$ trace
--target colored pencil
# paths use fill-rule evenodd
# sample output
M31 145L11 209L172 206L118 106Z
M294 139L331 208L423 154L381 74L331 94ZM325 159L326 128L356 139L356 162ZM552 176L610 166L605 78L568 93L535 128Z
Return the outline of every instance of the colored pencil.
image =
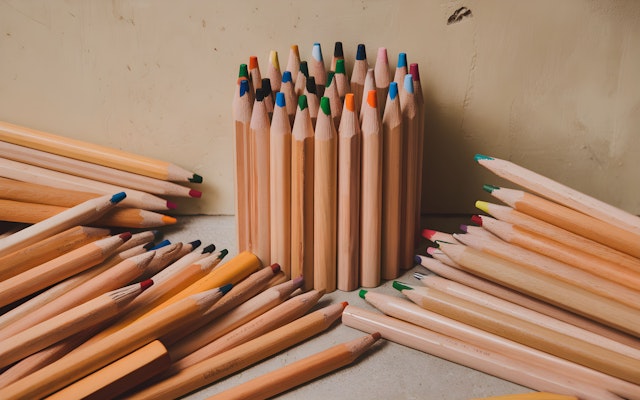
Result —
M338 41L336 41L334 45L334 50L331 61L330 66L330 71L334 71L334 73L337 69L337 64L340 60L344 61L344 55L343 46L342 42Z
M559 320L582 328L633 347L639 348L637 338L606 326L596 322L589 318L581 316L532 297L517 291L476 276L455 268L446 265L436 260L421 256L418 257L420 264L438 275L505 300ZM413 273L416 279L421 280L424 275L420 273Z
M440 231L429 229L422 229L422 236L426 239L434 243L438 242L457 243L457 241L452 234Z
M220 337L201 347L183 358L176 360L168 371L169 374L173 374L207 359L274 330L299 318L306 314L311 308L315 306L323 295L323 291L312 290L303 294L293 297Z
M417 151L416 182L416 199L415 218L417 222L415 236L417 245L420 232L420 224L422 208L422 196L424 160L425 126L425 110L424 97L421 84L418 65L417 63L411 63L409 67L409 74L411 74L412 78L416 103L418 124L417 134L418 138Z
M351 76L350 83L351 90L354 95L357 116L360 114L364 90L365 81L368 69L369 69L366 56L366 48L364 44L358 44L356 55Z
M262 78L258 60L256 56L250 56L249 61L249 76L252 83L253 89L255 94L262 86Z
M593 384L621 395L632 393L638 388L630 383L566 360L532 348L463 323L434 312L425 309L406 299L370 291L362 290L359 295L377 309L390 317L401 320L486 350L502 354L511 358L525 360L536 368L543 368L560 376L571 377L581 382Z
M281 81L282 73L280 69L280 65L277 51L271 50L268 57L269 61L266 76L269 79L271 86L273 92L280 92L281 85Z
M346 73L345 63L344 59L340 59L342 60L337 60L334 78L336 82L336 85L339 97L342 99L344 99L347 93L352 93L350 85L349 79Z
M554 259L578 269L637 291L640 286L640 271L631 270L625 267L605 259L594 257L589 254L562 244L509 223L497 220L492 217L481 217L483 228L494 234L507 242L550 258Z
M156 340L131 353L56 392L46 399L53 400L64 400L72 398L92 399L92 400L113 398L136 386L139 382L143 382L170 366L171 361L166 348L160 341Z
M132 173L114 168L71 158L5 142L0 141L0 156L12 160L93 180L107 183L122 187L160 195L198 198L202 195L200 191L168 181Z
M300 385L352 363L369 349L382 336L377 332L335 346L307 357L265 374L209 398L210 400L217 399L259 399L268 398Z
M475 206L479 209L497 219L526 229L530 231L547 237L568 246L581 250L599 258L603 258L635 270L640 271L640 259L616 250L597 242L525 214L507 206L481 201L476 201Z
M276 103L270 129L269 160L270 181L269 185L270 203L270 258L280 265L285 275L290 276L291 270L290 260L291 256L291 129L287 112L284 93L278 92L276 96Z
M307 87L307 80L309 76L308 65L307 61L300 61L299 71L298 69L296 74L295 71L291 71L292 75L296 75L295 86L295 92L298 96L303 95Z
M462 245L440 243L440 249L466 270L480 276L534 297L595 320L606 325L623 331L636 336L640 336L640 326L638 320L633 316L637 314L637 310L592 293L541 273L502 259Z
M400 90L400 103L403 120L402 125L404 141L403 156L403 190L402 188L404 230L403 235L403 250L401 260L401 268L406 269L413 267L413 256L415 253L415 242L416 226L419 222L416 218L417 197L416 192L418 152L419 141L417 105L413 88L412 75L406 74L403 86Z
M385 315L349 305L345 309L342 320L345 325L367 332L380 332L383 338L394 342L435 356L525 386L539 390L545 390L570 394L579 394L580 398L585 400L620 399L620 398L603 389L587 383L577 383L574 379L549 372L542 368L537 368L527 362L509 357L432 331Z
M317 86L315 82L315 78L311 75L307 80L306 86L303 94L306 96L309 109L312 125L315 129L319 111L320 101L319 97L317 94Z
M156 400L176 398L203 386L207 385L301 342L329 328L342 315L343 304L333 304L309 314L284 326L236 347L231 350L208 359L179 372L163 381L134 393L129 399L133 400L152 399Z
M258 256L263 264L269 264L271 259L270 252L270 211L270 162L269 158L270 152L270 124L265 103L265 95L262 90L257 91L250 122L251 149L251 176L252 182L251 191L251 211L250 218L252 230L250 242L252 247L251 251Z
M360 209L361 143L362 137L355 107L354 95L350 93L345 96L343 115L338 132L338 148L337 215L337 289L344 291L350 291L359 287L360 250Z
M75 226L66 230L4 256L0 258L0 282L38 265L51 260L63 254L76 249L86 244L100 239L106 237L109 233L108 229L81 226Z
M295 92L294 84L292 79L292 75L290 71L284 71L282 77L281 92L284 93L286 109L290 126L291 127L293 126L296 112L297 108L297 100L298 96Z
M589 343L524 320L450 295L430 288L423 288L430 294L426 295L405 288L402 293L414 302L424 308L478 328L574 362L607 374L636 384L640 383L640 378L637 373L640 367L640 360L614 352L600 346Z
M239 95L234 99L233 106L233 116L235 124L235 142L236 202L236 211L238 235L238 248L242 251L250 249L250 231L251 227L250 210L250 199L252 198L250 176L251 171L250 166L250 125L252 110L252 105L250 101L250 95L249 80L242 80L239 89Z
M517 164L509 161L483 155L477 154L474 159L481 165L499 176L524 188L539 194L555 202L616 226L640 236L640 217L627 212L569 187Z
M209 325L202 327L176 342L171 345L170 352L172 360L179 360L185 357L235 329L241 326L277 306L287 300L302 285L302 278L298 277L272 287L255 296L219 318Z
M332 116L328 97L322 97L315 131L314 154L314 288L331 292L336 289L336 266L337 256L336 252L337 198L336 188L337 174L337 135L331 116Z
M368 92L367 102L362 105L362 156L361 179L361 231L360 254L360 285L366 287L374 287L380 285L381 273L381 260L380 256L382 220L382 172L383 161L382 154L383 136L379 110L377 102L377 92L372 90Z
M83 202L100 196L99 194L82 191L71 190L56 188L49 186L9 179L0 177L0 198L9 200L52 205L67 207L71 207Z
M11 235L0 240L0 256L4 256L11 253L75 226L90 223L104 214L125 198L125 194L122 192L114 195L104 196L84 202L50 218L25 228Z
M398 85L402 86L404 83L404 76L409 73L407 61L407 54L403 52L398 53L398 57L395 71L394 72L393 82L394 82Z
M305 277L304 289L308 290L313 287L313 241L314 223L313 219L314 161L314 131L311 120L306 95L300 95L298 102L297 111L292 131L291 160L291 244L291 276L296 277L301 275Z
M0 282L0 306L4 306L56 283L66 278L89 268L101 262L116 250L118 246L126 241L132 236L129 232L109 237L86 244L79 248L10 278Z
M402 118L398 93L398 86L396 82L390 82L389 93L382 119L382 133L383 137L382 150L382 188L385 188L382 192L381 253L382 279L394 279L400 275L402 227L402 210L401 203L403 163L402 157L403 149Z
M162 311L129 326L86 348L82 351L77 350L50 364L25 378L19 380L0 390L0 394L4 399L19 398L34 398L48 395L145 345L167 333L193 321L203 314L230 289L230 285L214 289L186 298Z
M472 400L579 400L577 397L569 395L562 395L553 393L545 392L539 392L537 393L528 393L497 396L469 399Z
M363 87L362 95L360 104L359 115L358 113L360 122L362 122L362 110L367 100L369 90L377 90L376 85L374 69L370 67L366 72Z
M327 72L325 66L321 47L320 43L314 43L312 47L311 58L308 64L310 77L314 77L318 96L320 98L324 96L324 89L327 83Z
M390 71L387 52L387 48L381 47L378 50L376 60L374 67L374 71L377 94L377 102L379 111L381 114L385 107L386 99L388 96L389 85L391 80L390 77Z
M300 61L301 63L298 45L290 45L290 49L286 66L286 71L290 71L293 84L295 85L297 83L297 79L298 73L300 69Z
M126 192L127 197L120 202L125 206L153 210L161 210L176 209L176 204L151 194L133 189L124 188L124 187L96 181L35 166L2 158L0 158L0 176L16 180L27 182L31 182L45 186L63 189L94 193L100 195L106 195L121 192Z
M79 305L18 333L0 342L0 367L4 367L85 329L89 328L117 315L129 303L138 295L154 283L150 280L145 281L111 291Z
M331 113L334 126L336 130L339 126L343 107L343 102L340 97L338 91L336 82L334 78L335 73L332 71L328 71L327 84L324 91L324 96L328 98L330 103Z
M520 190L484 185L483 189L510 206L531 216L542 220L633 256L640 258L640 234L630 231L606 221L600 220L530 193Z
M537 253L500 240L495 236L488 234L483 235L478 232L488 232L479 227L467 227L468 234L454 234L459 242L504 259L546 274L604 297L623 303L631 307L639 308L640 302L640 292L632 288L627 287L604 277L586 271L548 257L543 254ZM483 220L488 221L488 217L483 217Z
M29 128L19 126L5 122L0 122L0 140L27 147L76 159L122 170L163 180L202 183L202 177L190 171L167 162L148 157L130 153L116 149L48 133Z

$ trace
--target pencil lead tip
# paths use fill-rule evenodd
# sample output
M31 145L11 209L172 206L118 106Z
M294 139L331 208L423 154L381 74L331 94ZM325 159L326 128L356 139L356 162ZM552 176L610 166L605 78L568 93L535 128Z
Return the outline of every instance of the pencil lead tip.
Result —
M338 74L345 74L346 72L344 59L338 59L336 62L336 66L335 73Z
M397 82L391 82L389 87L389 91L388 95L391 100L393 100L397 97L398 93L398 89Z
M239 67L239 72L238 77L240 78L247 77L249 76L248 72L248 68L247 64L242 63Z
M474 215L471 217L471 221L480 226L482 226L482 217L479 215ZM477 205L476 203L476 207L481 208Z
M214 244L210 244L208 245L202 249L202 254L209 254L216 250L214 249L216 248Z
M414 94L413 79L411 74L406 74L404 80L404 84L403 86L407 93Z
M406 53L402 52L398 54L398 58L397 67L400 68L407 67L407 57Z
M277 107L283 108L286 106L285 101L285 96L283 92L277 92L275 102Z
M120 239L124 242L128 241L132 237L132 233L130 232L124 232L119 235Z
M300 111L301 111L307 108L308 106L307 96L303 94L298 97L298 107Z
M233 286L233 284L229 283L224 285L219 288L220 292L222 292L224 294L228 293L232 288Z
M298 288L301 287L304 282L304 279L302 275L297 277L292 280L294 287Z
M335 75L335 72L333 71L328 71L327 74L327 81L325 85L326 88L328 88L331 84Z
M312 50L312 54L313 58L317 61L323 61L323 59L321 47L320 43L317 43L317 42L313 44Z
M219 259L223 259L228 253L228 250L227 249L223 249L220 251L220 255L218 257ZM214 247L215 249L215 246Z
M461 231L465 233L468 233L468 226L466 224L462 224L459 226Z
M177 219L173 217L165 215L164 214L161 218L163 226L164 225L171 225L177 223Z
M141 281L140 284L141 291L143 292L154 284L154 281L151 279L148 279Z
M436 233L436 231L435 230L427 229L423 229L422 234L423 237L429 240L431 240Z
M392 285L394 289L395 289L399 291L408 290L413 290L413 288L409 286L408 285L398 281L394 281Z
M343 45L341 41L336 41L334 47L334 56L337 57L342 57L344 56L343 49Z
M422 261L422 259L420 255L415 255L414 257L414 261L416 264L420 264Z
M124 192L120 192L113 195L110 200L111 203L116 204L120 202L126 198L126 193Z
M202 194L202 192L194 189L190 189L189 192L189 196L195 198L201 198Z
M328 116L331 116L330 101L328 97L324 97L324 95L321 99L320 103L320 107L323 113Z
M366 60L366 49L364 44L358 44L357 49L356 56L356 60L363 61L361 60Z
M371 334L372 339L375 341L376 341L382 338L382 336L380 332L375 332Z
M476 162L480 162L482 160L493 160L493 158L492 157L480 154L475 154L474 159Z
M346 301L345 301L341 303L343 310L350 304Z
M359 292L359 297L362 297L360 298L365 299L366 295L368 291L364 289L361 289Z
M309 78L308 63L307 61L301 61L299 70L301 71L306 78Z
M169 240L165 239L152 247L151 250L156 250L169 245L172 243Z
M420 80L419 70L418 65L417 63L411 63L409 67L409 73L413 76L413 80L419 82Z
M189 182L196 183L201 183L203 182L203 178L199 174L193 173L192 177L190 179L189 177Z
M292 75L290 71L284 71L282 77L282 83L287 83L292 81Z
M277 273L281 270L281 268L280 264L276 263L275 263L270 266L270 267L275 275Z
M491 193L496 190L501 189L497 186L486 184L483 185L483 190L489 193Z
M166 201L166 205L167 209L171 210L176 209L177 209L177 204L171 201Z
M194 250L201 246L202 243L201 240L199 240L195 239L197 240L192 241L189 243L192 247L193 251Z

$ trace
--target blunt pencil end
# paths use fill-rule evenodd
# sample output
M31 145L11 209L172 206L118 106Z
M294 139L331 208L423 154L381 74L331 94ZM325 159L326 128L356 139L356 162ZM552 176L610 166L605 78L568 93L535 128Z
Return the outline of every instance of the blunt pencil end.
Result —
M492 157L480 154L476 154L474 157L474 159L477 163L478 162L482 160L493 160L493 158Z
M124 192L120 192L115 194L111 197L110 202L116 204L120 202L126 198L126 193Z

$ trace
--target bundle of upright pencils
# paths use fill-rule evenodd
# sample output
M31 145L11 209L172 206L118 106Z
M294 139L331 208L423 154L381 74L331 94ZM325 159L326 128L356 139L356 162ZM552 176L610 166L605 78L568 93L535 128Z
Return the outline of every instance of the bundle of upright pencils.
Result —
M379 48L375 62L369 66L364 43L359 45L353 63L345 59L341 41L336 43L330 64L325 64L320 43L313 44L309 61L300 60L298 45L291 46L286 68L281 70L277 51L270 52L268 67L261 69L255 56L250 57L248 64L241 64L233 102L236 145L236 190L239 249L251 250L265 263L278 262L288 276L304 274L307 288L351 291L361 286L376 287L385 279L397 278L401 270L412 268L419 225L424 120L422 91L417 64L408 65L406 54L401 52L392 78L386 48Z
M522 189L512 189L485 185L484 189L507 205L477 201L476 206L490 216L478 215L471 218L478 226L462 225L462 232L453 234L425 229L422 234L438 246L426 249L431 257L417 256L415 261L430 270L430 274L414 273L421 285L393 282L407 299L362 290L361 297L385 314L372 313L350 306L345 310L344 324L366 331L378 331L386 338L537 390L554 392L586 399L640 399L640 218L568 187L507 160L480 155L475 156L479 164Z
M201 198L201 192L184 184L201 183L202 179L199 175L168 162L82 141L68 138L0 121L0 221L27 224L33 224L58 214L85 201L105 195L126 192L126 197L114 208L90 222L92 226L126 228L130 229L159 227L176 223L176 218L163 214L178 207L174 200L181 198Z

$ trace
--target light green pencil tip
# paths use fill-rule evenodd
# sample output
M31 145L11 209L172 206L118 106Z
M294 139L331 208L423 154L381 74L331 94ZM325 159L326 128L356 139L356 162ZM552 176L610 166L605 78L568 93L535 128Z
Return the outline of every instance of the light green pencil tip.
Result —
M496 190L500 189L499 187L492 185L485 184L484 186L483 184L483 190L489 193L491 193Z
M493 160L493 158L492 157L480 154L476 154L474 157L474 159L477 163L478 162L481 160Z
M408 290L413 290L413 288L409 286L398 281L394 281L392 285L394 289L399 290L397 291Z
M362 297L360 298L365 299L366 294L368 291L364 289L361 289L359 292L359 297Z

